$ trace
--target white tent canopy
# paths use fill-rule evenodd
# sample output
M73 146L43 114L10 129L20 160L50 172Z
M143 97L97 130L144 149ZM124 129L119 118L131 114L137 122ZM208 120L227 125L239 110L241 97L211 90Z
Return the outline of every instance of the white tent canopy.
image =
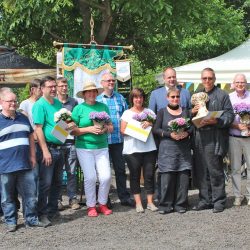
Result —
M201 72L204 68L209 67L215 70L216 76L216 83L232 83L234 77L236 73L241 73L245 74L249 83L250 81L250 39L249 39L239 46L228 52L220 56L210 59L177 67L175 69L177 73L177 78L178 82L187 82L200 83L201 81L200 77ZM160 74L155 77L160 83L164 83L163 82L162 74Z

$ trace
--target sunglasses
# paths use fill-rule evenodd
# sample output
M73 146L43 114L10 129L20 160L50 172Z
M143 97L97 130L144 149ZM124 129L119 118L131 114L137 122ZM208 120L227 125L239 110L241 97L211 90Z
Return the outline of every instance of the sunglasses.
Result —
M203 81L208 80L210 81L214 79L211 77L203 77L202 80L205 80Z
M174 99L175 98L180 98L180 96L178 95L174 96L170 96L170 98Z

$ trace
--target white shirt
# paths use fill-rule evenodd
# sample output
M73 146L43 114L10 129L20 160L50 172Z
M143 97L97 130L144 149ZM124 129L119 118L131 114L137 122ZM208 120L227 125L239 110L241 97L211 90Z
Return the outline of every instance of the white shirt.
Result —
M128 135L124 135L124 139L123 154L130 154L144 152L148 152L156 150L156 147L152 133L152 131L151 131L148 138L146 142L141 141L135 138ZM121 121L122 120L128 123L133 117L136 113L130 110L126 110L121 117ZM150 109L144 109L145 111ZM153 112L152 110L149 111Z
M30 122L32 127L34 128L34 124L32 114L32 108L35 102L34 102L29 99L27 99L23 101L20 104L19 109L23 110L28 116L28 118Z

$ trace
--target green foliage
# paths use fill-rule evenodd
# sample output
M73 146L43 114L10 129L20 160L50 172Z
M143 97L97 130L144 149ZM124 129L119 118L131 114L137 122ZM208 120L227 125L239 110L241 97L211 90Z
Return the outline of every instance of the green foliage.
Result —
M29 98L29 84L26 84L26 86L21 88L13 88L13 92L17 95L17 99L19 103L19 104L24 100L28 98Z
M132 75L132 81L133 87L138 87L143 89L146 95L146 103L148 103L150 94L159 84L156 80L155 77L156 74L159 73L160 68L158 71L156 71L148 69L144 70L142 66L141 68L141 64L137 58L133 57L132 58L132 72L136 72L136 73Z
M50 64L55 65L55 49L51 46L54 40L65 42L74 42L78 43L90 41L89 17L91 12L95 21L95 37L97 41L104 41L105 44L134 45L135 49L133 56L138 61L137 66L133 66L134 80L135 85L141 85L148 94L155 85L154 73L166 66L177 66L187 63L216 56L240 44L247 36L246 29L249 24L249 10L250 0L212 0L208 1L200 0L187 0L183 1L169 0L128 0L94 0L90 1L84 0L17 0L1 0L0 5L0 43L17 47L18 52ZM105 30L109 32L100 32Z

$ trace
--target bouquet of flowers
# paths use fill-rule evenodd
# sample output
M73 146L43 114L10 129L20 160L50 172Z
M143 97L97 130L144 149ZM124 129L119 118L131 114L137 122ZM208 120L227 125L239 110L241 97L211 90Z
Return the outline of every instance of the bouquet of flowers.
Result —
M104 124L108 124L111 120L109 115L105 112L104 111L102 112L91 112L89 115L90 120L92 120L94 124L95 125L101 127L99 128L103 128Z
M65 108L60 109L58 112L57 111L54 115L54 120L56 123L60 121L61 120L66 122L67 123L72 122L71 113L70 111Z
M240 123L248 125L250 124L250 104L242 103L237 103L239 104L235 104L233 105L234 113L238 115L239 115L240 119ZM248 130L243 130L242 132L241 130L241 135L243 136L247 136L248 134Z
M177 118L173 120L172 120L168 123L168 127L169 126L171 131L173 132L180 133L184 131L188 128L190 127L190 120L185 118Z
M153 123L154 123L156 119L156 115L152 112L148 110L143 111L142 113L136 114L133 116L133 120L134 118L135 120L140 122L147 121Z

